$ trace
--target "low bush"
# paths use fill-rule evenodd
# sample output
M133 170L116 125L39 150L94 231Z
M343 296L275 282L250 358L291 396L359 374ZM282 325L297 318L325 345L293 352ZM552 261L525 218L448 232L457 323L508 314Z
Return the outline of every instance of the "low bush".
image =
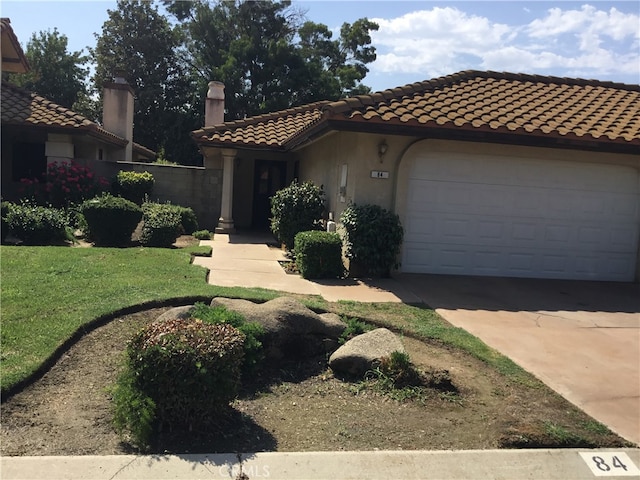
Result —
M156 322L145 327L133 338L127 349L127 368L121 376L112 394L114 405L116 426L121 430L129 430L135 442L143 446L148 443L151 433L157 428L188 431L196 425L211 425L218 416L227 412L229 403L235 396L239 385L244 352L245 335L228 323L213 324L194 319L178 319Z
M174 205L147 202L143 204L142 208L143 212L143 224L140 241L142 245L154 247L171 247L183 231L180 211Z
M392 268L399 268L397 260L404 233L398 215L375 205L351 205L341 213L340 220L345 232L346 257L354 264L363 269L362 273L374 276L388 277ZM350 272L354 273L351 265Z
M149 172L119 171L113 183L113 192L117 195L121 196L139 205L151 194L155 181L153 175Z
M195 231L192 233L193 237L199 240L209 240L213 237L212 236L211 232L207 230L197 230L199 231Z
M48 245L68 238L67 231L67 215L63 210L50 207L39 206L32 202L25 200L18 204L5 204L2 215L3 221L3 237L5 228L24 243L26 245Z
M324 211L324 195L321 189L310 182L300 184L294 181L291 185L277 192L271 199L271 230L279 241L289 250L294 249L294 243L296 234L303 231L317 230L320 228L322 216Z
M191 309L190 314L193 318L212 324L228 324L236 328L245 335L244 347L244 359L243 372L250 373L256 370L263 358L262 338L265 333L264 329L261 325L251 322L246 322L243 316L236 312L227 309L223 306L216 306L212 307L202 303L198 303Z
M2 201L0 204L0 216L1 222L0 229L1 243L4 243L6 237L8 233L9 225L6 219L10 206L9 202Z
M344 266L342 262L342 242L338 234L324 231L307 231L298 233L295 237L294 248L295 253L296 265L303 278L311 279L314 278L331 278L342 277L344 273Z
M142 217L142 210L138 205L128 200L108 194L83 202L79 210L82 216L82 228L86 236L98 245L103 246L125 246L129 244L133 233Z
M173 206L180 215L182 228L184 234L189 235L198 230L199 226L197 218L192 208L188 207L178 206Z

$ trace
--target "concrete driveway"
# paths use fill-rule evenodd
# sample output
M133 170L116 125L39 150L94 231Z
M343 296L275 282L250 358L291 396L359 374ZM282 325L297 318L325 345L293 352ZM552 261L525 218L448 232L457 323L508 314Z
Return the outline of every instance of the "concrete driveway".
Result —
M630 441L640 444L640 285L635 284L455 276L402 274L396 278L399 282L451 323L466 330L508 357L590 415Z

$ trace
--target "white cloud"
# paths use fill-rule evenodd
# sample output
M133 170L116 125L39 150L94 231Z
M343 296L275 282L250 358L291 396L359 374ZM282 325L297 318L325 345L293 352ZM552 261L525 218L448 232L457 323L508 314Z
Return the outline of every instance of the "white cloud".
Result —
M380 26L378 31L372 33L373 44L378 48L378 59L371 66L372 72L421 74L422 79L468 69L484 69L568 76L585 76L592 78L612 74L628 75L632 80L640 76L640 15L622 12L614 8L600 9L597 5L566 9L558 8L549 9L540 17L530 21L532 12L522 16L523 23L510 25L493 21L488 16L470 15L456 6L415 11L396 18L374 19Z

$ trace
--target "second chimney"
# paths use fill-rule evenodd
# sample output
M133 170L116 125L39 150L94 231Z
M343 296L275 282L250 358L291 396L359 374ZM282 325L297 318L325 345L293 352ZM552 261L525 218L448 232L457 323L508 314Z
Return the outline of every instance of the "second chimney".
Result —
M113 82L104 83L103 94L103 125L104 129L128 140L128 143L125 149L123 161L132 161L133 131L134 103L134 92L132 88L126 81L121 73L117 73Z
M208 85L208 89L205 107L205 127L212 126L224 123L225 98L224 89L225 87L223 83L216 81L211 81Z

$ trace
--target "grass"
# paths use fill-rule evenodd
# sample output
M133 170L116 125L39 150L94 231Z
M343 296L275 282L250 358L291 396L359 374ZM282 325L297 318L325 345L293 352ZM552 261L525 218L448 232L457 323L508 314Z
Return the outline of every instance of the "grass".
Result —
M208 254L210 247L192 247L184 249L137 248L92 248L0 246L0 272L2 281L0 295L2 317L0 369L2 393L28 378L54 355L57 350L95 320L137 305L196 297L209 298L216 296L262 301L276 297L279 293L262 289L216 287L206 284L206 269L190 264L191 254ZM452 326L427 307L393 303L377 304L350 302L329 303L317 296L298 296L308 307L318 311L332 311L344 317L355 317L378 326L384 326L418 338L438 342L467 351L517 382L528 385L538 385L538 381L511 361L463 330Z
M0 272L1 280L0 299L2 328L1 333L0 377L2 393L32 375L55 351L84 326L99 318L132 306L187 297L206 297L223 296L256 300L266 300L276 296L275 292L259 289L245 289L216 287L206 284L206 269L189 264L191 253L206 253L207 248L197 247L186 249L135 248L120 249L110 248L92 248L0 246Z

